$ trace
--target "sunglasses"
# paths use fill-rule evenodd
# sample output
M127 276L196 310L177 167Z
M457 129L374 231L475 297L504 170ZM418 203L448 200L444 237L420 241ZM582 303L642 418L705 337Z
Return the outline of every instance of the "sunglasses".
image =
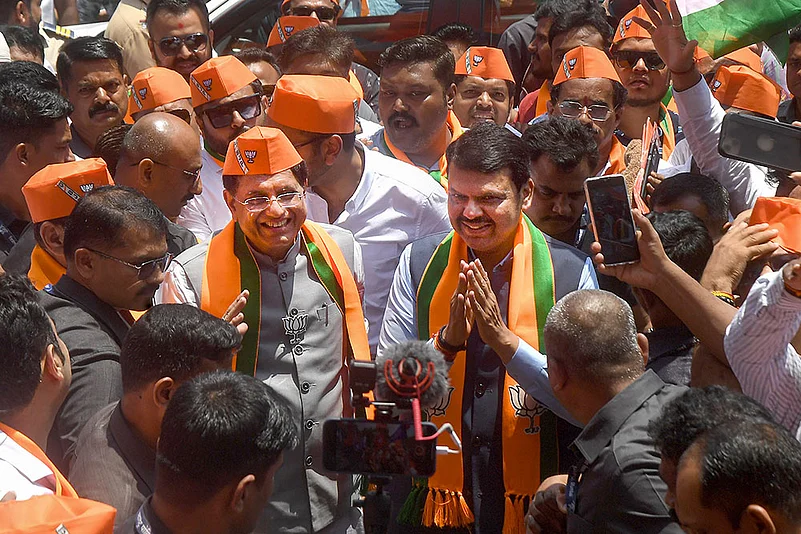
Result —
M564 101L558 104L562 115L568 118L577 119L586 113L594 122L604 122L610 117L612 110L606 106L598 104L599 105L584 106L578 102L574 101Z
M644 52L644 53L632 51L619 51L614 54L613 59L618 67L624 69L633 69L642 58L647 69L652 71L664 69L666 65L657 52Z
M156 259L148 260L138 264L133 264L99 251L86 248L91 252L107 259L112 260L136 270L138 279L145 280L151 278L156 271L165 272L169 266L173 258L172 254L168 252L165 256Z
M249 120L258 117L261 113L261 94L254 94L228 103L220 106L201 111L209 120L214 128L222 128L229 127L233 120L233 113L236 112L241 116L243 120Z
M322 6L314 7L304 6L301 6L290 9L289 14L297 16L311 16L313 12L316 14L318 19L326 21L334 20L338 14L338 10L332 7Z
M261 86L262 95L266 96L268 99L271 98L275 90L276 84L268 84L262 83Z
M186 46L189 51L194 53L204 51L208 44L208 35L204 33L194 33L184 36L171 36L163 38L158 41L159 48L162 54L166 56L174 56L178 54L183 46Z

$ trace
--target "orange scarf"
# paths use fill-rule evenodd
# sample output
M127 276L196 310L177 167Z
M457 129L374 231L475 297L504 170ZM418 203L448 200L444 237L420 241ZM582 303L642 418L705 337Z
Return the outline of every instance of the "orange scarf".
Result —
M556 473L558 454L555 416L525 393L513 378L506 373L502 398L503 478L506 492L503 534L521 534L525 533L524 518L528 504L543 479ZM542 233L523 215L514 240L508 310L508 327L534 348L542 349L542 332L547 316L555 301L553 266L548 246ZM468 527L474 520L473 514L463 495L463 457L459 454L438 457L437 472L425 483L417 484L399 517L399 521L438 527ZM461 260L468 261L467 245L454 231L437 248L427 266L417 291L418 333L420 339L428 339L448 322L451 298L457 286ZM463 389L467 356L464 351L458 354L450 370L452 391L430 418L437 426L449 422L461 436Z
M243 339L239 353L234 358L233 366L235 370L254 375L257 367L259 342L261 302L260 277L259 268L242 232L236 221L231 221L222 231L211 239L204 267L201 294L201 308L220 318L243 289L250 289L250 297L243 312L249 328ZM301 228L301 241L308 253L310 262L322 284L339 308L343 316L343 358L346 363L352 355L355 359L370 361L370 355L360 298L352 272L335 241L317 224L307 220Z
M78 497L78 495L72 486L49 459L36 443L20 432L0 422L0 430L4 432L8 437L48 467L53 473L55 480L55 489L54 494L59 496L74 497Z
M612 141L612 145L609 156L608 163L609 161L609 167L602 173L605 175L622 174L626 168L625 161L625 146L613 134Z
M66 273L66 269L48 253L37 244L35 246L31 255L31 266L28 273L28 277L36 289L40 290L49 284L55 284Z
M673 122L667 108L664 104L660 104L659 123L658 123L662 133L662 159L667 161L675 148L676 143Z
M418 166L409 159L407 155L392 143L386 133L386 127L382 136L387 148L395 159L400 160L417 167L425 171L448 191L447 168L447 162L445 153L440 157L437 170L429 170L422 166ZM460 137L464 132L458 119L451 109L449 110L446 120L446 125L451 135L451 143Z
M551 80L546 80L542 85L537 95L536 112L535 118L539 116L543 115L547 113L547 102L551 100L550 87Z

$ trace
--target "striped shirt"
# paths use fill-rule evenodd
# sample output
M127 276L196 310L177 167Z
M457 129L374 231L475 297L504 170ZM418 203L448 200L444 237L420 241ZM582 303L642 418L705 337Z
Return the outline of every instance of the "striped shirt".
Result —
M790 343L801 325L801 300L784 290L782 271L765 274L755 282L744 303L727 329L724 341L724 347L728 361L744 392L764 405L776 419L801 440L801 357Z

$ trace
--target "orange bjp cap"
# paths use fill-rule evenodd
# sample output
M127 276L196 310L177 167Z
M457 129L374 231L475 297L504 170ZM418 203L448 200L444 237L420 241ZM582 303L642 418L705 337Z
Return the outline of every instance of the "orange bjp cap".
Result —
M22 188L22 192L25 198L33 223L56 219L69 216L77 203L86 194L102 186L114 184L104 161L98 157L83 160L49 165L34 174Z
M246 86L258 78L240 61L232 56L222 56L210 59L201 65L191 73L190 78L192 105L196 108L209 102L227 97Z
M269 117L278 124L302 131L326 134L344 134L354 132L359 104L359 96L348 81L343 78L328 76L304 75L284 75L277 81L268 112Z
M619 42L625 39L634 38L641 38L652 39L650 33L644 28L634 21L635 16L647 21L651 20L644 8L638 4L634 9L629 12L623 17L615 30L613 38L613 47Z
M303 161L299 154L283 132L275 128L263 127L254 127L241 135L229 144L222 175L273 175L291 168Z
M470 46L465 52L456 62L455 73L457 75L475 76L487 79L500 79L514 83L514 79L507 61L501 49L492 47L474 46Z
M620 79L617 73L608 57L603 51L593 47L579 46L567 52L554 79L553 85L558 85L572 79L604 78L620 83Z
M762 73L762 62L760 57L748 47L744 47L723 56L728 59L748 67L755 71L755 72Z
M133 79L129 100L129 109L133 113L149 110L182 99L191 99L192 95L189 86L183 77L174 70L162 67L151 67L139 72Z
M786 250L797 253L801 253L801 200L784 197L761 197L756 200L749 221L750 226L762 223L768 223L770 228L778 230L780 234L772 241Z
M314 27L319 26L320 22L316 17L308 16L296 16L288 15L280 17L270 32L266 46L270 47L284 43L294 34L303 30Z
M781 88L774 82L760 73L754 71L748 67L739 65L732 65L719 67L714 78L710 84L710 88L714 96L723 106L736 108L762 114L771 117L776 117L781 99Z

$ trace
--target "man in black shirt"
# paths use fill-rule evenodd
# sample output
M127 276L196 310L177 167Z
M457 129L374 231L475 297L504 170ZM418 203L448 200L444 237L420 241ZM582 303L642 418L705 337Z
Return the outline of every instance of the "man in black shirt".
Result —
M532 503L526 520L532 531L536 525L560 532L575 533L598 532L679 533L681 529L673 523L663 498L667 488L659 475L660 458L647 431L649 421L658 415L664 405L684 392L686 388L665 384L653 371L645 370L643 360L647 352L647 343L641 334L637 334L631 312L625 302L610 293L597 290L580 290L566 296L553 307L546 322L544 334L547 353L549 379L556 397L567 411L585 427L573 444L583 458L564 481L538 493Z

